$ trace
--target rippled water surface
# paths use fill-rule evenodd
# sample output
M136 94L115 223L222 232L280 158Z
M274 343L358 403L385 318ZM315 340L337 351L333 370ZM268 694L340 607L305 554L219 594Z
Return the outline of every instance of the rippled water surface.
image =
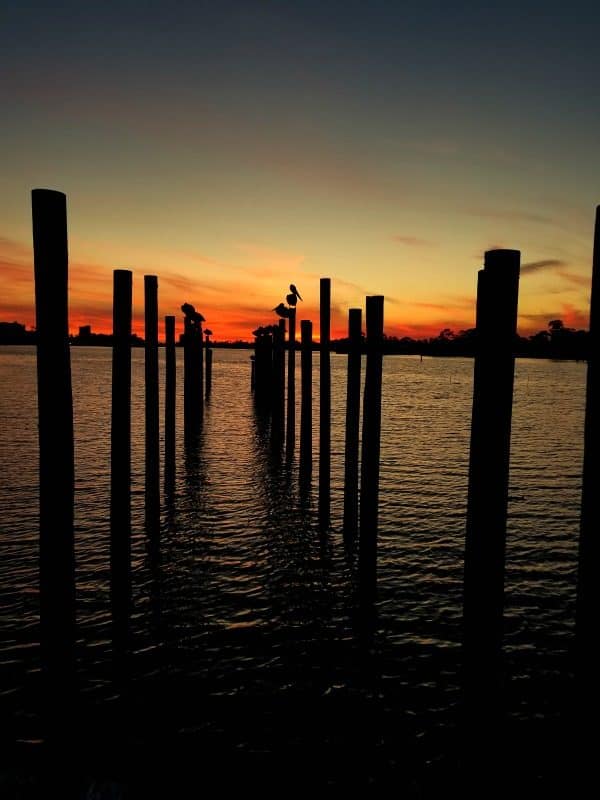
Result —
M176 492L162 504L160 557L148 550L143 523L143 350L133 350L133 587L132 656L128 672L137 710L127 723L136 742L153 736L148 708L159 701L173 736L198 737L234 752L306 752L307 730L331 754L362 743L371 756L360 777L396 768L409 741L413 762L427 766L444 756L456 722L459 687L461 588L472 384L471 359L384 358L377 616L366 622L356 602L354 556L345 549L341 532L346 358L332 355L332 529L322 535L316 525L316 479L318 471L318 355L314 378L314 489L308 498L299 498L297 465L278 461L269 448L268 423L256 415L250 391L249 351L214 350L213 385L198 446L185 451L179 423ZM507 553L505 647L509 714L516 719L559 718L572 638L582 455L585 364L521 359L516 366ZM1 597L0 710L8 721L8 736L25 743L39 736L36 702L39 675L37 585L37 435L34 349L0 348L1 487L0 578ZM122 693L113 674L109 601L109 503L110 349L72 347L76 448L77 686L92 720ZM181 368L178 375L178 422L182 420Z

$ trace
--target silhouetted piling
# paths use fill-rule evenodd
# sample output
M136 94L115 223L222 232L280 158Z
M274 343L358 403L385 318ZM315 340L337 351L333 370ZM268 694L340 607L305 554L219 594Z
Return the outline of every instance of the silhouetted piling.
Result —
M348 324L348 355L347 378L345 443L344 500L343 528L345 537L354 537L358 529L358 499L359 453L360 399L361 360L361 339L362 309L350 309Z
M205 344L205 373L206 371L205 380L205 391L207 399L210 395L212 386L212 370L213 352L208 335L207 334Z
M255 391L256 381L256 362L255 355L250 355L251 369L251 391Z
M597 659L589 657L597 645L598 610L600 606L600 585L598 579L598 568L600 564L600 545L598 534L600 527L600 495L597 484L597 476L600 470L600 420L597 407L600 400L600 351L599 330L600 318L600 205L596 210L591 291L585 420L584 427L584 452L577 595L577 644L583 663L587 663L589 669L595 674Z
M520 251L499 249L485 252L484 268L478 272L476 327L476 339L467 514L464 583L464 631L467 659L474 655L494 658L501 648L504 583L505 539L508 498L509 463L514 371L514 350L516 331L520 259Z
M259 328L255 335L255 401L262 411L270 408L272 397L273 361L273 338L269 329L263 328Z
M176 361L175 338L175 316L165 316L165 406L164 410L165 418L165 429L164 438L165 446L164 475L165 487L168 491L172 491L174 487L176 467Z
M285 320L281 319L273 334L273 352L272 405L271 442L274 448L278 448L282 446L285 423Z
M380 449L382 385L382 356L384 296L379 296L366 297L366 348L367 354L363 410L360 498L359 543L361 592L367 601L374 600L376 592L376 574Z
M198 323L187 314L184 318L184 433L186 440L193 439L199 430L201 425L203 416L202 373L202 334Z
M331 294L331 280L327 278L320 278L320 395L319 440L319 495L318 508L319 526L323 529L328 528L330 524L331 462L331 387L330 352Z
M200 418L202 421L204 410L204 339L201 321L198 326L198 331L196 343L197 353L196 353L198 376L197 375L198 385L198 407Z
M192 335L193 337L192 321L185 315L184 320L183 348L184 350L184 425L185 437L187 438L192 425L192 420L194 416L194 392L192 362L193 348Z
M293 458L295 447L295 412L296 408L295 401L295 353L296 331L296 312L295 308L290 308L288 328L288 383L287 406L286 443L286 459L290 460Z
M303 489L307 489L310 485L312 469L312 343L312 322L308 320L301 320L300 324L301 332L301 410L300 433L300 457L299 472L300 484Z
M111 543L110 554L111 578L111 601L115 638L118 642L121 633L126 629L130 603L131 585L131 390L132 282L132 272L127 270L113 270L113 339L112 364L111 449L111 491L110 514Z
M159 381L158 358L158 278L152 275L144 275L145 314L145 518L147 531L152 535L158 534L160 522L160 462L159 439Z
M32 210L37 342L38 421L39 441L40 611L42 658L43 669L53 683L63 680L65 688L71 680L72 655L75 633L75 576L73 514L74 500L74 452L72 390L68 325L68 255L66 197L62 192L35 188L32 192Z

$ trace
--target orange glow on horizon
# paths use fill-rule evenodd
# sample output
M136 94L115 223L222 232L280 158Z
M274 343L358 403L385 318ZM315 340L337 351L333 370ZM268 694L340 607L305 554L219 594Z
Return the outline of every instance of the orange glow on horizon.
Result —
M286 285L281 276L286 273L295 279L304 299L297 307L297 320L312 319L314 328L314 341L319 342L318 276L303 270L300 257L245 244L244 251L252 258L249 267L222 263L200 256L178 273L168 269L133 269L133 332L144 337L143 290L143 274L157 274L159 281L159 337L164 340L164 315L176 316L176 338L183 330L182 302L191 302L206 318L205 326L213 331L212 341L253 341L252 331L257 327L276 323L279 318L272 309L285 298ZM385 297L385 331L388 336L422 339L436 337L445 327L457 332L474 327L475 300L475 295L449 298L447 302L398 301L393 297ZM90 325L93 333L111 334L112 330L112 268L71 259L69 296L70 332L76 335L80 326ZM32 329L35 325L34 292L31 247L0 237L0 320L17 321ZM365 288L332 276L331 339L338 339L347 336L347 308L364 305ZM554 312L519 313L519 333L525 337L547 328L549 320L560 317L568 328L587 329L589 313L564 300Z

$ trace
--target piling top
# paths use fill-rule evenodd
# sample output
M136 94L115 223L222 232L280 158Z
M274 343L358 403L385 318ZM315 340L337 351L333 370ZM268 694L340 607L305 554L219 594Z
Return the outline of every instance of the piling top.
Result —
M510 268L519 270L521 253L519 250L507 249L499 249L490 250L485 252L484 257L484 269L489 272L490 271L505 270Z
M34 188L32 191L32 197L40 197L44 196L48 197L52 196L66 198L66 194L57 190L44 188Z

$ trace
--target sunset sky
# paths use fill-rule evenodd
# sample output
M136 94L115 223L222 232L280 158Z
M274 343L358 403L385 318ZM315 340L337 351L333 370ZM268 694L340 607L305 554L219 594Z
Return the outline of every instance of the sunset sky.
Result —
M364 305L365 294L385 294L386 334L422 337L473 326L476 279L484 251L498 245L522 250L519 332L527 336L558 316L571 326L587 328L594 212L600 200L600 5L596 2L420 2L260 0L172 2L5 2L0 16L1 178L0 207L0 320L34 324L30 191L37 186L66 192L69 214L71 330L88 323L97 332L111 332L112 269L133 269L136 330L142 335L143 274L159 275L160 315L177 313L183 301L195 304L218 339L250 338L253 327L276 321L271 309L284 299L291 281L303 295L298 317L313 319L317 337L319 277L332 277L333 337L344 335L348 307Z

